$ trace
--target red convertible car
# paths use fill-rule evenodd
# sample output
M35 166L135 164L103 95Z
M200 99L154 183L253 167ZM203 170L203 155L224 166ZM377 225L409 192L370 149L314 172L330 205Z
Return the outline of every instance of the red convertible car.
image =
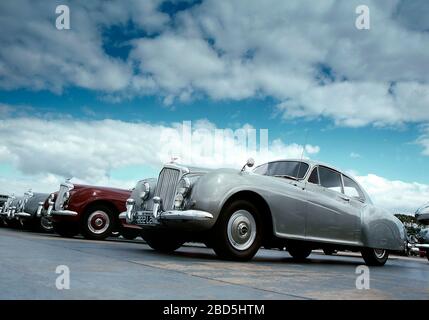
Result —
M87 239L102 240L115 233L120 233L125 239L133 239L139 235L140 230L136 228L129 228L121 226L119 219L119 213L126 210L126 200L130 197L131 191L127 190L113 188L83 185L73 184L69 180L61 184L59 191L52 193L43 205L43 215L49 218L52 222L54 231L60 235L66 237L73 237L80 233Z

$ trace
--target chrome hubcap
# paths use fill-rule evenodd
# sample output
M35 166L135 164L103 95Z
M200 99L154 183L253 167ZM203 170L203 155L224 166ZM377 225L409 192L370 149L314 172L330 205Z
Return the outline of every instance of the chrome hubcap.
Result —
M89 216L88 221L88 228L92 233L97 234L101 234L105 232L109 227L110 223L110 221L109 217L107 213L103 211L95 211Z
M251 213L246 210L239 210L233 213L228 222L227 233L228 239L231 245L237 250L243 251L248 249L253 243L256 237L256 223Z
M382 259L385 255L386 251L382 249L374 249L375 256L379 259Z
M46 217L42 217L41 220L41 224L42 228L48 231L52 230L53 228L52 223L49 218L48 220Z

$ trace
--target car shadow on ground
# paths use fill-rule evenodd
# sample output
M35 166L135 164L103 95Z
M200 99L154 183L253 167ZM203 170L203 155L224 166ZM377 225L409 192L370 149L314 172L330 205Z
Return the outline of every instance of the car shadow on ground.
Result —
M238 261L224 260L218 258L212 249L199 247L197 252L189 252L191 251L182 248L172 253L165 253L157 252L150 248L144 248L145 254L151 255L151 257L160 256L160 255L164 258L173 257L182 261L191 260L201 262L212 261L216 261L220 263L244 263L279 264L302 265L332 265L353 266L355 267L363 264L363 260L359 259L359 257L349 257L337 255L336 256L341 259L335 259L326 256L321 259L319 258L324 256L321 254L313 253L308 259L301 261L297 261L288 255L287 251L279 252L285 255L284 257L278 256L274 256L270 257L262 255L255 256L252 260L243 262ZM190 248L188 246L184 248Z

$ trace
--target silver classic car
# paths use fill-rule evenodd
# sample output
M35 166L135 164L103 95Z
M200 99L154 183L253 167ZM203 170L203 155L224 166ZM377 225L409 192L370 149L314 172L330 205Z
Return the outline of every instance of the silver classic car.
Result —
M143 238L153 249L166 252L176 250L186 241L202 242L213 249L220 258L236 260L250 260L262 245L267 248L286 248L294 259L306 259L314 249L360 251L367 265L385 265L390 251L404 251L406 242L404 226L393 214L375 207L362 187L351 177L330 166L313 161L301 160L285 160L270 162L259 166L249 173L245 167L253 167L254 161L250 158L242 170L226 169L210 170L185 166L173 163L167 164L163 167L157 179L147 179L139 181L127 202L127 211L121 214L124 223L141 226Z
M3 226L5 223L5 219L6 213L5 215L6 209L6 208L8 205L9 195L4 194L0 194L0 226Z

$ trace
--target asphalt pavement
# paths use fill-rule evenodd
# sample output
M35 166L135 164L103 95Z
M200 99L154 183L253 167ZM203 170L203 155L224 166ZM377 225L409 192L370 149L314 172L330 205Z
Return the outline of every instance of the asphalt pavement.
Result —
M261 249L251 262L242 263L218 260L213 251L200 245L187 244L172 254L162 254L154 251L141 240L131 241L113 238L105 241L89 241L81 238L65 239L53 234L42 234L4 228L0 228L0 299L425 299L429 299L429 262L423 258L391 257L384 267L370 267L366 289L355 283L363 283L359 278L363 261L358 254L342 253L330 257L314 251L306 262L296 262L284 251ZM69 274L69 286L64 278Z

